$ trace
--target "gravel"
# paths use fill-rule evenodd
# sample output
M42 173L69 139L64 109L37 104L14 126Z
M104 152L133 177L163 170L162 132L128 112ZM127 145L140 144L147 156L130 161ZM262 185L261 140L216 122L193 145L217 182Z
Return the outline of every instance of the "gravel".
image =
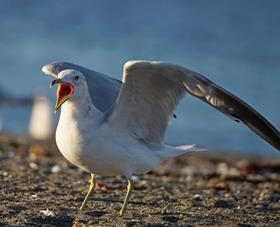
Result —
M97 178L98 185L94 194L90 199L83 214L77 211L87 192L90 177L88 173L83 172L67 162L59 153L53 141L41 143L35 142L24 136L13 136L1 134L0 139L0 226L72 226L90 225L109 226L187 226L208 225L253 226L280 226L280 159L265 157L252 157L236 155L229 153L209 152L190 154L168 161L146 175L133 177L135 186L125 217L119 217L118 212L124 199L126 191L126 180L121 177L101 177Z

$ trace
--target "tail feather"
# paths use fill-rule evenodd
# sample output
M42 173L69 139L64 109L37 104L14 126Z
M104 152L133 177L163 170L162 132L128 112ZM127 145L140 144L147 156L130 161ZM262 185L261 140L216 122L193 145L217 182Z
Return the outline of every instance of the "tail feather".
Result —
M185 145L177 146L176 149L178 149L182 151L186 152L190 151L189 152L201 151L205 151L209 149L206 148L197 146L194 144L190 145Z
M163 151L159 152L159 154L158 154L162 160L163 161L171 158L174 157L184 154L188 152L192 152L207 151L208 149L203 147L197 146L194 144L190 145L183 145L175 147L174 147L167 145L164 147L167 148Z

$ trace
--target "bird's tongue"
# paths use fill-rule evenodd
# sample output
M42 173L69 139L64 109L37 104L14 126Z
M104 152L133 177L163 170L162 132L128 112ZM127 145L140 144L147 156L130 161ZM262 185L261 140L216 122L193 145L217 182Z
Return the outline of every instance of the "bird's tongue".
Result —
M59 84L57 92L57 96L58 100L60 97L61 99L67 97L67 98L72 95L74 88L73 90L73 86L69 83L63 83Z
M74 90L74 88L72 84L68 83L63 83L59 84L57 91L57 100L55 110L57 111L66 100L73 94Z

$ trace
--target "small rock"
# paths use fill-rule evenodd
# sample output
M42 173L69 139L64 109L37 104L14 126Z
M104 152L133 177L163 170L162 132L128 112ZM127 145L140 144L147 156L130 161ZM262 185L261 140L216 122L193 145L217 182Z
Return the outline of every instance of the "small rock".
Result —
M105 184L100 183L96 183L96 189L98 190L110 192L111 191L117 190L118 188L107 187Z
M39 168L37 164L34 162L30 162L29 165L30 168L34 170L37 170Z
M257 174L251 174L247 176L247 180L253 182L258 183L267 181L266 180L266 179L263 175Z
M0 212L6 211L7 209L7 207L3 205L0 205Z
M261 200L267 200L267 199L269 196L269 191L267 190L265 190L261 192L258 199Z
M219 163L217 166L217 170L216 168L217 173L221 176L221 178L225 179L230 178L239 178L241 176L241 172L237 169L235 168L229 167L227 163Z
M57 173L61 171L61 167L58 165L54 165L51 169L52 174L53 173Z
M161 214L166 214L168 209L170 205L171 204L167 204L161 211Z
M135 175L132 175L131 177L131 181L135 183L139 182L140 181L140 177Z
M45 215L46 216L50 217L54 217L55 216L54 212L49 210L49 209L45 210L40 210L39 212Z
M252 164L248 162L250 161L247 160L241 160L236 163L236 167L240 170L248 174L252 172L253 168Z
M196 169L194 168L196 167L191 166L187 166L183 168L180 170L180 173L183 175L192 176L190 177L197 175L198 175L198 173Z
M221 182L219 183L218 183L215 185L214 186L215 189L218 190L225 190L229 189L229 187L226 183L222 182Z
M9 158L14 158L15 156L15 152L13 151L8 151L7 154Z
M195 194L193 197L194 200L203 200L203 196L199 194Z
M33 199L39 197L35 194L34 194L29 197Z
M188 182L192 182L193 181L193 177L189 175L187 176L186 176L185 180Z
M148 185L150 183L146 180L141 180L139 183L140 186Z
M47 155L47 151L42 145L38 144L35 144L31 146L29 150L29 152L30 156L35 158L42 157Z

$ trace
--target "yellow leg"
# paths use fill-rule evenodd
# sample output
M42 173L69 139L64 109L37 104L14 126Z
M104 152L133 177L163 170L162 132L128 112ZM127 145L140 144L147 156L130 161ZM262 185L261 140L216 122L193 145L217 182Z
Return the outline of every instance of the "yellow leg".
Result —
M121 209L119 213L120 213L121 216L123 216L126 210L126 209L128 202L130 196L133 188L133 185L131 181L129 180L128 179L127 191L125 199Z
M89 198L93 193L96 185L95 178L94 174L91 174L91 179L90 183L89 190L80 208L80 211L83 211L87 202Z

